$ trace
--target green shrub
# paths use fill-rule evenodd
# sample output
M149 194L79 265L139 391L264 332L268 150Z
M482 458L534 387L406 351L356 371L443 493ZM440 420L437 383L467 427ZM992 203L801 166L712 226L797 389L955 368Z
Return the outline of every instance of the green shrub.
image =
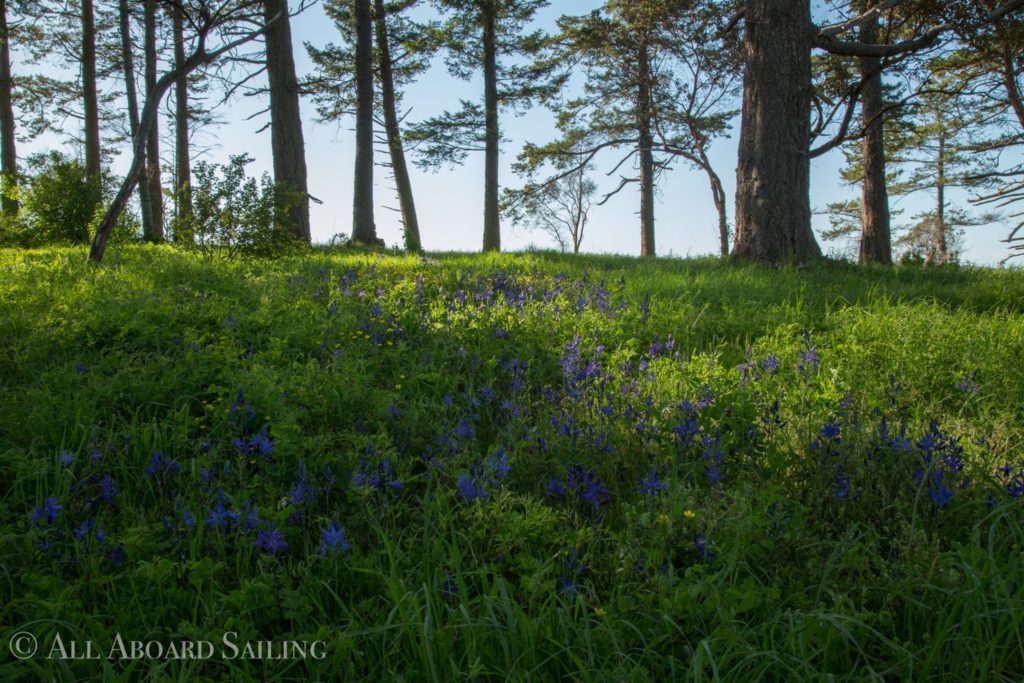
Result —
M193 170L192 197L193 205L192 228L195 248L209 256L218 255L228 258L249 257L268 257L288 253L300 248L302 244L292 236L288 228L288 213L300 201L297 193L274 183L266 172L259 180L246 176L245 167L254 160L246 154L232 156L227 164L223 165L200 162Z
M25 161L29 172L16 185L7 183L3 191L16 197L20 204L20 211L15 219L5 218L0 228L0 242L25 246L39 246L51 244L85 244L91 240L94 230L115 190L113 177L107 172L99 178L87 176L82 163L61 152L50 151L33 155ZM138 217L126 210L115 228L112 242L134 241L138 235Z

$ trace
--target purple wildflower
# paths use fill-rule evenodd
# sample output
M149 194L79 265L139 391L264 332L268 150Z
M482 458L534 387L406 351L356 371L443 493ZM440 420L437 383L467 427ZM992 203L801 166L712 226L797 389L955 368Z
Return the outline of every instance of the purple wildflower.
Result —
M266 528L258 532L254 541L254 546L259 549L273 556L281 554L287 551L288 545L283 534L272 524L268 524Z
M115 480L108 475L106 473L101 480L99 486L101 499L106 503L110 504L119 493Z
M352 548L352 544L346 539L346 530L335 521L329 526L321 529L321 541L318 552L322 557L330 553L345 554Z
M469 502L476 500L485 500L488 495L483 483L478 480L478 478L470 475L461 474L457 482L456 487L460 496L465 500Z
M809 332L804 332L803 343L803 347L800 353L801 357L797 364L798 369L803 370L806 368L816 369L820 364L820 359L812 342Z
M704 533L699 531L694 537L694 545L702 561L709 561L715 557L715 552L710 549Z
M640 492L645 495L655 495L668 489L668 484L662 481L657 474L656 470L652 469L640 483Z
M461 439L471 439L474 435L474 431L472 425L467 419L463 418L456 427L454 431L455 436Z
M55 522L58 515L63 506L53 497L49 497L44 500L43 505L35 507L30 516L34 525L40 526L43 519L47 525L51 525Z
M222 500L218 500L215 506L209 509L206 520L207 526L215 528L228 529L233 525L237 526L239 522L240 518L238 513L225 507Z

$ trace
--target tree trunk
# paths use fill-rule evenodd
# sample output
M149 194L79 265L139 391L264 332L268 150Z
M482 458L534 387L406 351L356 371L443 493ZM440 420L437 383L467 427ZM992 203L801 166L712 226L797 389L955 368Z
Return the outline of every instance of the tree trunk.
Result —
M183 74L175 83L175 132L176 136L175 155L175 202L176 210L174 236L177 243L194 244L194 235L192 223L193 209L191 190L191 166L189 112L188 107L188 76ZM175 69L181 69L185 62L184 39L184 16L181 8L175 7L171 9L173 22L174 58Z
M226 53L254 39L266 29L266 25L227 42L210 53L205 48L205 40L211 25L205 23L199 27L198 48L183 64L158 79L152 90L147 93L140 117L139 128L133 140L131 165L110 205L98 225L89 254L89 261L96 263L102 261L110 235L140 177L145 161L145 149L151 131L155 126L163 97L176 80L187 75L199 67L213 62Z
M734 257L777 263L793 260L801 262L821 255L811 228L809 157L811 105L812 101L810 0L745 0L745 69L742 122L739 143Z
M726 194L720 178L716 172L709 166L704 169L707 174L712 191L714 205L718 214L718 227L720 243L720 255L724 258L729 256L729 248L730 232L728 220Z
M144 234L144 239L151 242L163 241L164 235L164 217L160 162L159 119L154 119L147 143L145 176L148 183L151 208L151 231ZM154 90L157 78L157 47L156 0L144 0L144 29L145 81L147 96Z
M653 138L651 119L651 87L649 69L649 54L646 44L641 44L639 55L638 114L638 149L640 161L640 184L641 256L654 256L656 252L655 243L654 180Z
M1017 83L1015 58L1017 57L1012 42L1000 32L1000 39L1003 45L1003 64L1002 72L1004 89L1006 90L1008 100L1021 127L1024 128L1024 100Z
M93 0L82 0L81 5L82 39L82 79L85 133L85 171L87 176L96 178L97 185L101 171L101 152L97 79L96 39Z
M133 139L139 127L139 115L138 100L135 77L133 49L130 27L130 13L128 0L119 0L119 25L121 37L122 64L126 88L129 117L130 133ZM139 183L138 192L142 216L143 230L147 235L152 233L152 221L151 206L148 183Z
M143 174L146 158L146 147L151 131L156 125L161 100L174 81L177 74L173 73L165 76L158 81L155 88L147 94L140 118L139 128L133 140L131 165L120 187L97 228L89 254L89 260L96 263L102 261L109 238L130 196ZM185 74L202 64L212 61L219 53L208 55L198 55L182 70Z
M937 114L940 120L938 136L937 175L936 187L937 191L937 205L935 233L936 248L935 263L944 264L948 259L948 246L946 237L945 202L946 177L945 170L946 135L941 118L941 114Z
M271 134L275 182L281 184L298 193L298 203L292 208L290 221L293 236L307 243L311 241L310 217L304 142L299 105L298 85L295 68L287 0L264 0L265 19L268 23L275 15L279 17L266 32L266 56L270 96Z
M16 216L19 210L19 203L16 197L8 195L6 189L15 187L18 183L15 126L15 121L13 109L13 82L11 66L6 0L0 0L0 171L3 175L2 199L0 199L3 213L10 217Z
M571 236L573 251L574 255L579 253L586 218L584 214L584 203L587 197L585 168L581 168L576 174L574 191L575 197L574 209L571 222Z
M729 256L729 246L730 234L727 209L727 196L720 177L714 169L707 154L706 140L691 122L689 128L691 136L695 143L698 164L704 171L708 178L711 189L713 201L718 215L718 228L720 243L720 254L723 258Z
M484 10L483 43L484 57L485 113L485 183L483 251L500 251L501 245L499 214L499 181L500 135L498 111L497 44L497 27L496 8L489 4Z
M861 77L867 79L862 93L861 110L863 123L865 127L862 148L864 178L862 184L862 231L860 247L860 263L866 264L892 265L890 212L886 173L886 161L884 135L884 112L883 89L880 68L882 59L875 57L861 57L860 62ZM862 27L860 36L862 43L877 44L879 35L879 22L876 16ZM870 9L868 1L864 0L858 4L858 10L863 13Z
M372 51L372 21L370 0L355 0L356 44L356 83L357 95L355 169L353 205L353 240L368 245L374 245L382 243L377 237L374 219L373 188L373 125L374 97Z
M418 252L422 250L418 221L407 163L405 158L398 118L393 72L387 29L387 17L383 0L374 0L374 9L379 67L381 84L383 113L392 169L395 180L404 229L406 250L412 252Z

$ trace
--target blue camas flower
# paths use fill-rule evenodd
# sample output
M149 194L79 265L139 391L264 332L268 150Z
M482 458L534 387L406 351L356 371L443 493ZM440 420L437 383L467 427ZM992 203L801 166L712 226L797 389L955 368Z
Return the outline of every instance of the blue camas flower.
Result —
M803 339L803 347L800 353L800 359L797 364L798 370L811 369L816 369L820 364L820 360L810 336L809 332L804 332Z
M178 472L179 468L178 463L165 457L161 450L156 450L153 454L148 464L145 469L145 474L146 478L162 478L166 475L172 475Z
M285 553L288 549L288 545L283 534L272 524L268 523L267 527L258 532L254 541L254 546L264 552L274 556Z
M206 520L207 526L214 528L227 530L233 526L237 527L239 523L240 519L239 513L226 508L222 500L218 499L214 507L209 509Z
M461 474L457 480L456 487L460 497L469 502L477 500L484 501L488 496L486 486L484 482L480 480L479 476L475 476L472 468L470 474Z
M100 481L99 485L100 497L106 503L110 504L119 493L115 480L107 474L105 474Z
M330 526L322 528L320 532L321 536L321 542L318 549L319 555L324 556L328 554L345 554L352 548L352 544L346 539L346 530L335 521Z
M659 477L656 470L652 469L641 481L639 491L645 495L655 495L668 489L668 484L662 481Z
M41 526L44 521L46 525L52 525L56 520L59 513L64 507L53 497L49 497L44 500L42 505L35 507L30 516L32 523L37 526Z
M716 553L709 548L710 543L706 539L704 532L698 532L694 537L694 546L701 560L705 561L709 561L715 557Z

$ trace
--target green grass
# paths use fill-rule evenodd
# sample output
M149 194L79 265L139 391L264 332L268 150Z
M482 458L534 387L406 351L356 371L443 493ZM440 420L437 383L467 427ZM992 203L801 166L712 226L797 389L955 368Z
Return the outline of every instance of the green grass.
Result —
M405 680L409 681L1020 680L1024 677L1024 479L1024 273L982 269L867 269L837 264L775 269L705 260L652 260L547 254L398 256L326 251L272 261L223 262L159 247L128 247L99 268L86 265L83 250L0 251L0 674L2 680ZM114 638L176 644L204 639L219 645L226 632L236 641L325 641L325 659L191 659L106 659ZM102 659L76 662L45 656L56 638L94 643ZM26 661L12 658L8 644L19 631L34 634L42 651ZM348 551L320 553L323 528L344 526ZM262 544L273 527L288 547L274 555ZM207 523L217 508L239 516L224 529ZM51 522L38 507L51 497L62 507ZM672 335L674 347L652 355L650 346ZM174 465L147 469L158 450Z

